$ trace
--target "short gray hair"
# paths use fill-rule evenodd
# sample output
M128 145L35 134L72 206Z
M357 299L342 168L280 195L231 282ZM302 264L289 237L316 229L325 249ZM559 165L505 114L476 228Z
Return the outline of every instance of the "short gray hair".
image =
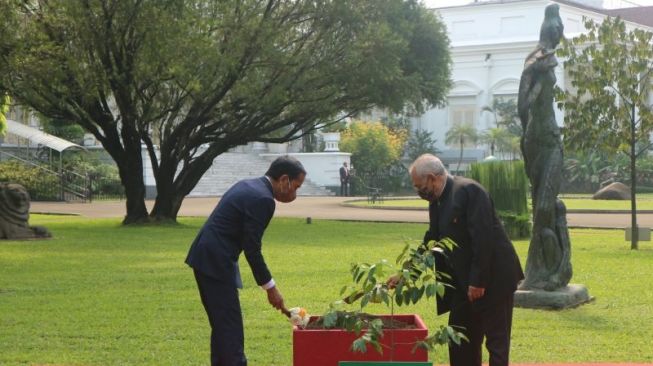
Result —
M408 172L415 172L418 176L423 177L430 173L431 173L437 176L440 175L446 175L447 171L440 159L435 156L431 154L423 154L416 159L411 165Z

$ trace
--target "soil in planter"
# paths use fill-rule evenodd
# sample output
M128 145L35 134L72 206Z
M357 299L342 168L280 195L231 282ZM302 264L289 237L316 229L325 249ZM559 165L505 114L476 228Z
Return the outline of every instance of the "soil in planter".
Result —
M362 313L357 315L362 320L365 325L363 328L367 328L367 324L373 320L377 319L381 319L383 323L383 329L416 329L417 327L413 324L408 323L391 318L386 316L382 317L365 313ZM318 317L315 319L310 321L304 329L342 329L341 327L325 328L323 322L324 322L323 317Z

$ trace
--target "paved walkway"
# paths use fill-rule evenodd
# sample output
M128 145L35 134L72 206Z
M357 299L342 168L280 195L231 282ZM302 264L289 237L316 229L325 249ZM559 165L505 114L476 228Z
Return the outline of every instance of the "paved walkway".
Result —
M411 210L390 210L346 207L341 205L343 201L354 199L351 197L298 197L294 202L287 204L277 204L275 216L280 217L311 217L315 219L327 219L365 221L394 222L428 222L428 215L427 211ZM91 203L33 202L30 209L34 213L66 213L98 218L107 217L122 217L125 213L125 201L114 201L108 202L98 201ZM631 218L630 213L568 213L567 217L569 227L608 228L624 228L630 225ZM205 198L185 198L179 216L194 216L205 217L209 215L219 200L218 196ZM653 227L653 214L649 213L638 214L638 225L644 227ZM146 201L148 208L153 206L153 201Z

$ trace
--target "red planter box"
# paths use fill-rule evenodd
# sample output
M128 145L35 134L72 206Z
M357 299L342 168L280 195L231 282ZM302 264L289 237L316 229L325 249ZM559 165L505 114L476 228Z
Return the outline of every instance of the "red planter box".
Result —
M369 346L366 353L352 352L351 347L352 343L358 336L354 333L339 329L310 329L304 330L297 327L293 328L293 366L338 366L338 361L406 361L423 362L428 360L428 353L423 349L416 349L413 354L412 350L416 342L422 340L428 336L428 331L422 319L417 315L393 315L393 319L415 326L415 329L391 329L385 330L381 341L383 345L383 354L378 353L373 347ZM380 318L390 318L390 315L384 315ZM317 317L311 317L312 322Z

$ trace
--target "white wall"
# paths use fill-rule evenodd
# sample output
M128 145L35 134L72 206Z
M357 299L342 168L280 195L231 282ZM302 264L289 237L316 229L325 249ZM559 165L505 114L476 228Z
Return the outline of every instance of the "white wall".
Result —
M327 153L299 153L277 154L260 154L258 155L271 161L281 155L286 155L294 157L299 160L307 171L307 178L318 185L327 186L340 186L339 170L345 161L350 165L351 153L339 152L329 152Z
M455 146L448 146L444 143L446 133L450 127L449 120L456 103L473 101L478 111L475 119L477 130L481 131L494 126L494 116L488 112L480 113L483 106L491 106L494 96L516 96L525 58L537 44L546 6L555 2L548 0L530 1L502 3L483 3L454 7L435 9L446 25L451 42L452 70L453 87L449 94L449 105L443 108L427 110L423 115L412 119L413 128L429 130L437 141L436 146L441 150L455 149ZM564 4L560 4L560 14L565 27L565 37L572 38L585 29L582 21L583 15L600 22L604 15ZM559 85L563 85L565 76L561 65L555 70ZM556 115L559 125L563 124L563 114L558 109ZM628 28L640 27L632 23L627 23Z

